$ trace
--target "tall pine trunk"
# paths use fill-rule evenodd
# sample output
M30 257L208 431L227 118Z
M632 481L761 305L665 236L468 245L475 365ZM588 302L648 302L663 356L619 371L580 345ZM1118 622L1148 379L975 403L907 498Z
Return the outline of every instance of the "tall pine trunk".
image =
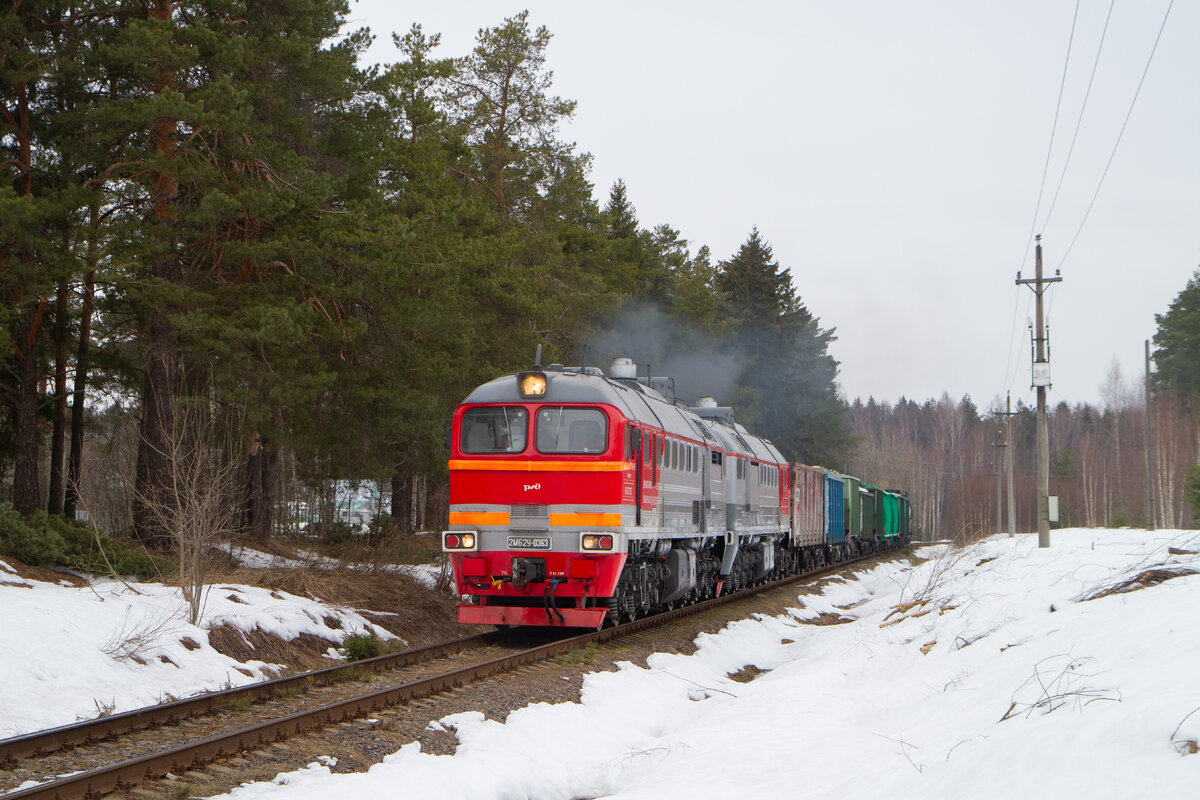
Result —
M96 258L95 241L98 219L98 207L92 206L88 248L88 269L84 277L84 289L72 400L70 449L63 512L69 518L75 518L78 503L83 449L84 406L90 355L91 324L95 303L95 274Z
M164 550L169 548L171 539L161 520L164 515L153 513L152 509L167 507L170 496L170 439L174 430L174 404L177 391L176 377L178 358L173 327L164 308L155 308L148 311L140 336L146 344L146 354L133 508L134 536L148 546ZM179 280L174 244L168 228L176 217L175 208L178 198L178 181L171 169L178 145L177 120L160 116L151 125L151 148L168 165L156 173L153 199L157 252L152 269L153 277L164 284L173 284ZM174 89L174 74L160 62L155 67L154 95L159 95ZM163 21L170 20L176 7L174 0L156 0L148 10L150 17Z
M242 522L242 530L259 544L264 544L270 540L273 529L273 519L281 466L280 449L272 439L262 436L256 431L249 436L247 441ZM276 421L279 422L279 413L275 412Z
M63 513L64 463L66 421L67 332L68 290L67 279L62 277L57 288L54 331L55 347L55 397L47 511L51 514Z
M15 404L16 419L15 458L12 497L14 509L24 516L29 516L41 506L38 458L38 420L37 409L39 398L38 382L40 369L36 344L46 306L46 300L35 295L28 297L22 286L16 285L13 292L14 306L19 309L17 337L13 344L19 368L19 379ZM29 197L33 192L32 154L33 150L33 130L29 97L33 89L22 79L12 85L16 126L17 158L13 164L17 169L16 189L19 197ZM37 267L34 247L25 246L20 255L24 274L33 275ZM7 116L11 114L6 99L3 107Z
M165 551L170 548L171 536L162 524L163 514L153 511L170 506L171 437L175 428L174 407L176 388L176 356L169 323L161 312L152 312L148 333L149 345L141 400L138 449L133 503L134 537L149 547Z
M412 531L411 521L413 497L413 477L410 470L406 467L397 465L391 480L391 494L390 513L393 524L398 530L407 533Z
M263 475L263 449L261 435L256 431L247 436L246 463L244 487L244 501L242 519L242 529L258 542L264 516Z
M20 379L17 389L15 459L12 500L14 509L25 517L32 514L41 506L40 491L38 439L39 364L36 342L47 304L46 298L27 301L21 308L20 315L19 337L15 343Z

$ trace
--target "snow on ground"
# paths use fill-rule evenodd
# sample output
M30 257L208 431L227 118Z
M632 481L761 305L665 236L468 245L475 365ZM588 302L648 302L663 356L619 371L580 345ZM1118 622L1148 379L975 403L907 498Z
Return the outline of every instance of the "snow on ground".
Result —
M227 800L435 797L446 800L610 798L841 797L1193 797L1200 793L1200 755L1186 755L1200 738L1200 614L1200 573L1200 564L1198 531L1054 530L1051 549L1038 549L1036 536L993 537L966 548L925 547L920 564L888 563L827 584L821 595L799 597L791 615L747 619L699 639L695 655L653 655L645 669L630 664L586 676L581 703L533 704L499 723L472 711L430 723L455 730L460 744L455 756L429 756L413 742L363 774L334 774L315 752L309 768L235 790ZM89 683L96 693L115 694L180 673L224 668L171 651L183 669L153 662L143 667L107 656L92 658L98 640L162 601L150 591L138 603L113 587L97 588L105 613L86 611L96 636L39 640L39 628L54 629L83 609L88 590L71 590L79 609L41 585L31 590L0 586L5 612L0 647L22 649L0 656L0 720L33 717L51 685ZM1148 587L1087 599L1138 575ZM13 662L31 649L56 655L31 667ZM8 687L27 670L39 673L40 686ZM729 677L749 664L765 671L747 683ZM25 606L9 605L24 591ZM289 597L276 606L306 602Z
M353 610L258 587L215 584L207 595L200 626L190 624L188 609L177 588L156 584L98 580L85 588L19 578L11 566L0 560L0 720L0 739L205 692L267 679L277 673L263 661L237 662L210 647L207 629L227 623L245 633L258 628L288 641L305 632L329 640L331 651L348 631L375 631L382 638L396 638Z
M1154 568L1200 570L1200 557L1167 549L1200 550L1197 532L1055 530L1051 549L1038 549L1036 536L994 537L962 550L926 547L921 565L888 564L858 573L857 580L831 582L820 597L801 597L794 615L744 620L700 641L696 655L653 655L646 670L626 663L619 671L588 675L580 704L533 704L500 723L471 712L435 722L456 731L460 744L455 756L431 756L412 743L363 774L336 775L322 763L226 794L229 800L424 797L648 800L652 798L811 797L1193 797L1200 793L1200 757L1181 756L1200 735L1200 614L1200 575L1182 575L1137 591L1088 600L1089 595ZM728 677L749 663L768 671L747 684ZM824 614L848 617L844 625L803 624Z
M288 569L306 568L311 569L380 569L381 571L408 575L424 587L430 589L436 588L445 567L441 564L407 565L388 564L383 566L349 564L317 553L301 550L295 551L299 558L290 558L260 551L240 545L230 544L222 544L217 547L227 553L239 566L250 569L265 569L269 568ZM443 586L448 585L453 588L447 577L441 581Z

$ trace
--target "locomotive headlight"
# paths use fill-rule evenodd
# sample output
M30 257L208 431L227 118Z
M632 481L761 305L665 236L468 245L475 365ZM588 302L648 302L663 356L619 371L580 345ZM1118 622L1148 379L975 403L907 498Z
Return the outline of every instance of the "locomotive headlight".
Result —
M585 551L611 551L613 547L613 535L596 533L584 533L581 539L581 549Z
M527 372L518 374L518 385L520 395L525 398L539 398L545 396L547 387L547 379L545 374L541 372Z
M443 533L442 544L443 551L451 551L474 550L476 546L476 533L472 532L449 531Z

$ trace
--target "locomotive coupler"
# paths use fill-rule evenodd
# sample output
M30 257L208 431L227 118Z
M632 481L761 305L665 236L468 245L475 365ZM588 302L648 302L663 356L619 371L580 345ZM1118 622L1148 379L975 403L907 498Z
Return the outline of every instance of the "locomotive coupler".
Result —
M512 583L514 587L521 588L532 582L545 581L547 576L546 563L545 558L527 558L520 557L512 559Z

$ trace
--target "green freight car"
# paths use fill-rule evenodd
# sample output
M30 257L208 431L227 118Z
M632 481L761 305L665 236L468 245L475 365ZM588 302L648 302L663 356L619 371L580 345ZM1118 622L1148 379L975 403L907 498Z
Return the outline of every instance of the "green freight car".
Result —
M881 530L883 541L889 545L895 542L899 535L899 509L898 494L881 490Z
M870 551L863 545L861 486L861 480L844 474L844 523L846 535L846 542L856 551L861 553Z

